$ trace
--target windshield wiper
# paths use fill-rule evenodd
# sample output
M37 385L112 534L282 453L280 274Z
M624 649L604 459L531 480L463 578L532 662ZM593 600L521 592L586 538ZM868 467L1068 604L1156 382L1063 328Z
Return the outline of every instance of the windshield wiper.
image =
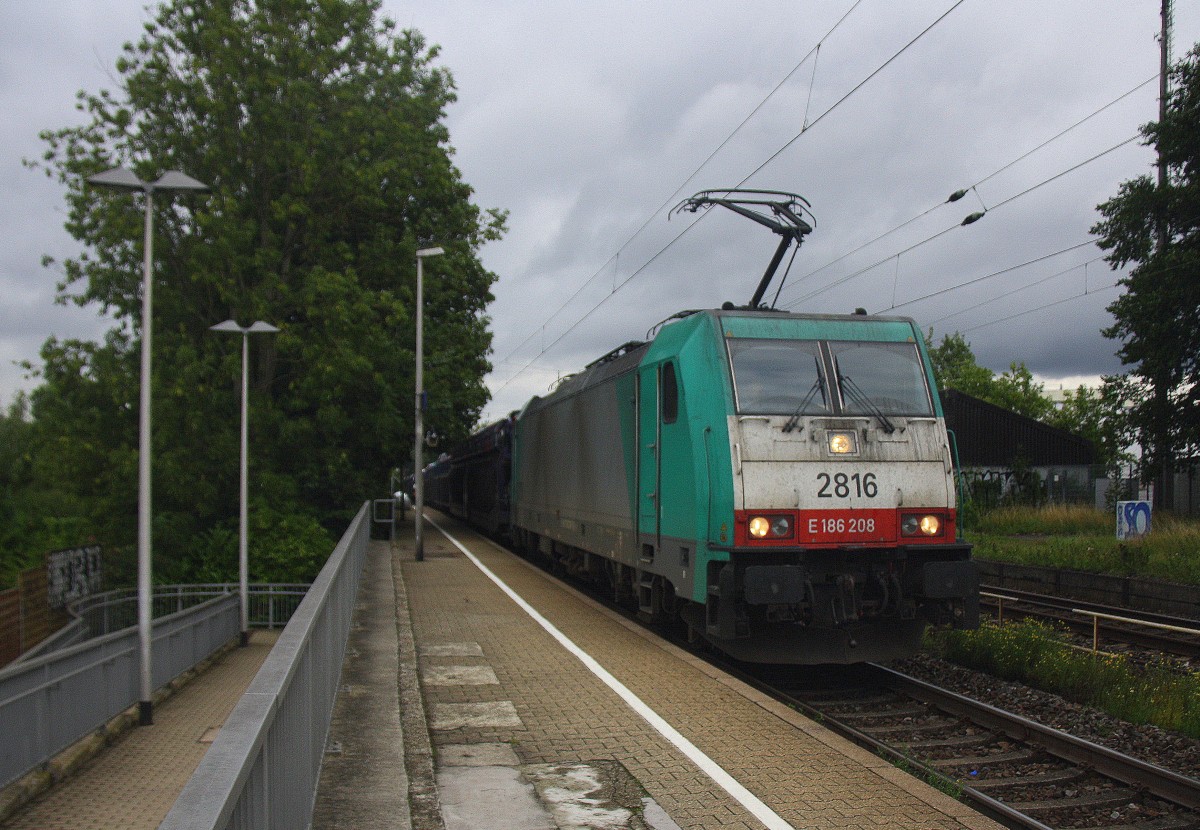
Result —
M783 426L781 431L788 433L794 430L798 424L801 416L818 391L821 391L824 398L824 385L821 375L818 373L814 383L805 397Z
M857 385L852 379L839 373L838 378L839 382L855 404L866 409L871 414L875 416L886 433L890 435L894 432L896 428L883 412Z

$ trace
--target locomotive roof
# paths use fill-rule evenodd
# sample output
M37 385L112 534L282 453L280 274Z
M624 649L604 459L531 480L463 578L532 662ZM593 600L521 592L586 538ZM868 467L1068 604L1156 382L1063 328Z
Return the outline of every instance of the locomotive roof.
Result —
M712 310L708 312L722 318L734 317L739 318L785 319L798 319L840 321L858 321L897 322L914 323L912 318L904 316L875 315L855 313L838 314L828 313L784 312L771 309L722 308Z
M858 314L825 314L782 312L767 309L723 308L688 314L687 317L706 316L713 320L726 337L802 338L844 340L899 341L917 341L923 339L915 321L908 317Z
M549 396L532 398L517 414L518 420L527 412L538 410L550 399L577 393L612 376L633 369L652 348L664 329L678 325L693 329L703 317L712 320L715 328L729 337L793 338L799 336L820 339L870 340L881 341L920 341L920 332L913 320L909 317L856 314L817 314L775 311L770 309L723 308L715 309L682 311L659 324L649 332L647 341L630 341L591 362L582 371L562 378ZM805 322L813 327L811 331L803 331Z

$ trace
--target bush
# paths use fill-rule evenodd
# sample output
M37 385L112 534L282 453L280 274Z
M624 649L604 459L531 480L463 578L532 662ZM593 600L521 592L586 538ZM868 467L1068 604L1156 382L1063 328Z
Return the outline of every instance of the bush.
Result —
M285 583L289 582L312 583L332 552L336 541L313 516L301 513L291 513L263 506L251 515L249 552L251 577L252 581Z
M261 505L252 505L249 514L248 564L250 581L268 583L311 583L332 552L336 542L313 517L304 514L292 513ZM238 554L239 536L236 522L213 526L194 540L193 559L198 565L187 581L196 582L232 582L238 580Z

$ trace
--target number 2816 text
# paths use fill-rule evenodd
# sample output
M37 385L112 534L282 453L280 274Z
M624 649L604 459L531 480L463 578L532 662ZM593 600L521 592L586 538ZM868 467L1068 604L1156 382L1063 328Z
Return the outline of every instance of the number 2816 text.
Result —
M819 498L875 498L878 494L878 483L874 473L854 474L839 473L832 475L828 473L820 473L817 477L820 484L817 494Z

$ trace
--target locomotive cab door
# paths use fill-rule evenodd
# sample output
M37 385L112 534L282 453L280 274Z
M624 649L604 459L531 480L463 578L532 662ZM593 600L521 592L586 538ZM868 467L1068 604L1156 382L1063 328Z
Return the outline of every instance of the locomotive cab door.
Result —
M659 413L659 390L661 369L657 366L638 368L637 401L637 528L640 556L642 560L651 560L659 547L661 504L661 478L660 459L661 433Z

